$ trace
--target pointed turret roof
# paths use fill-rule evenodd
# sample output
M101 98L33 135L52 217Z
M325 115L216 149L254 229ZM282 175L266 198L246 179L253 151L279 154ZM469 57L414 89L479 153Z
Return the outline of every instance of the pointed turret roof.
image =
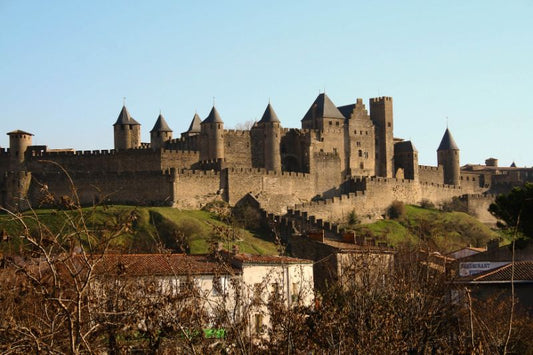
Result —
M223 123L223 122L218 112L215 107L216 106L213 106L208 116L202 123Z
M345 117L337 108L335 105L325 93L320 93L313 103L301 121L311 120L315 117L320 117L335 118L344 119Z
M140 125L138 122L131 117L125 105L124 105L114 125Z
M459 149L452 136L448 128L447 127L445 132L438 148L437 151L446 150L459 150Z
M168 125L162 114L160 113L153 128L150 132L158 132L156 131L163 132L172 132L172 131Z
M185 132L188 133L200 133L201 131L201 119L197 113L196 112L187 131Z
M269 103L260 121L258 122L263 123L265 123L280 122L273 108L270 103Z
M515 168L517 167L515 162L513 161L511 165L510 166L510 167Z

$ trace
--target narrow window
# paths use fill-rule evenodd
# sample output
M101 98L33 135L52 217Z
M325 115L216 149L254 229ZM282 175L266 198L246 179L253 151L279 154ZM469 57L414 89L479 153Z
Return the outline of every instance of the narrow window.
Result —
M361 157L364 155L361 153L363 153L362 150L358 150L358 156Z

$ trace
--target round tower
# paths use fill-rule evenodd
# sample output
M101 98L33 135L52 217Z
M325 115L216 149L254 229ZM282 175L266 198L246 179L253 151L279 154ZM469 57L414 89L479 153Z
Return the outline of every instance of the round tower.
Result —
M438 165L442 165L444 178L444 184L453 185L460 185L460 151L451 134L447 127L439 146L437 150L438 158Z
M207 160L216 160L224 158L224 123L214 105L208 116L201 124L200 160L204 161Z
M150 132L151 138L151 149L159 149L163 147L164 143L172 139L172 132L162 114L160 113L153 128Z
M116 150L131 149L140 147L141 143L141 125L135 120L131 117L125 105L124 105L114 125L114 146Z
M32 138L33 134L19 130L10 132L6 134L9 135L10 148L9 150L12 162L18 164L24 162L24 154L28 147L32 145Z
M280 138L280 122L275 112L270 103L269 103L261 119L258 123L258 128L263 129L264 145L264 159L265 169L268 170L281 171Z

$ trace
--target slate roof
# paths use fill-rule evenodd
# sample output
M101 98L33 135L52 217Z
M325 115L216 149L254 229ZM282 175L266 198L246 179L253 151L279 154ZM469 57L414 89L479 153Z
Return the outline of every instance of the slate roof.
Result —
M121 110L117 119L117 120L114 125L140 125L140 123L139 123L131 117L125 105L124 105Z
M33 136L33 134L31 134L31 133L20 130L16 130L14 131L8 132L7 135L19 135L17 134L29 135Z
M269 103L259 123L265 123L280 122L273 108L270 103Z
M348 104L350 105L346 105L338 107L337 108L343 115L346 119L348 119L350 118L354 108L355 108L356 104Z
M201 131L201 119L197 113L196 112L187 131L185 132L190 133L200 133Z
M218 112L215 107L216 106L213 106L208 116L202 123L223 123L223 122Z
M172 132L172 131L168 125L162 114L159 114L159 115L153 128L150 132Z
M345 117L325 93L321 93L323 94L319 94L301 121L311 120L315 117L320 117L335 118L344 119Z
M417 150L413 143L410 141L402 141L394 144L394 149L395 153L415 152L417 152Z
M459 149L452 136L448 128L447 128L444 134L439 146L437 150L439 151L442 150L459 150Z
M207 255L167 254L105 254L95 267L95 273L101 275L111 275L124 274L130 276L165 276L188 275L205 275L235 272L239 271L238 270L224 263L218 261Z
M500 267L481 273L461 278L457 281L461 282L484 283L511 282L512 264L510 263ZM533 283L533 260L529 260L525 261L516 261L514 267L514 282L529 282Z

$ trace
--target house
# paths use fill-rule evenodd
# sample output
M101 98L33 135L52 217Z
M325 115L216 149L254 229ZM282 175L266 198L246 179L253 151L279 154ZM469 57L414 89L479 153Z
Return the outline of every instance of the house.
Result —
M182 302L187 302L206 318L206 328L215 323L215 318L222 316L228 322L244 322L250 335L262 336L270 325L269 304L274 298L289 308L296 305L311 306L313 302L313 265L312 261L280 256L263 256L220 250L214 254L208 255L165 254L105 254L95 262L94 273L99 288L105 290L114 284L117 279L129 280L142 289L139 297L154 297L172 295L183 295Z

